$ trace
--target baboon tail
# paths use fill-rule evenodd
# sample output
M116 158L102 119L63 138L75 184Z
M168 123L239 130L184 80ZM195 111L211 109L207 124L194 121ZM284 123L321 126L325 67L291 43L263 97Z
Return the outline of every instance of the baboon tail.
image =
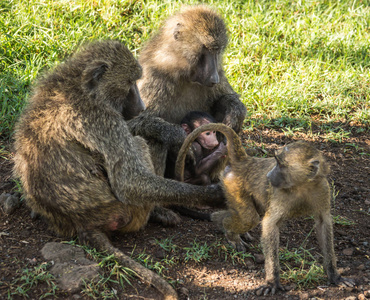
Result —
M135 275L142 279L144 281L154 286L157 290L163 294L165 300L174 300L178 299L178 295L171 285L167 282L160 276L152 271L146 268L139 263L135 261L113 246L105 233L97 231L91 231L87 232L85 231L79 235L80 242L96 248L98 251L105 252L109 254L113 254L121 265L134 271Z

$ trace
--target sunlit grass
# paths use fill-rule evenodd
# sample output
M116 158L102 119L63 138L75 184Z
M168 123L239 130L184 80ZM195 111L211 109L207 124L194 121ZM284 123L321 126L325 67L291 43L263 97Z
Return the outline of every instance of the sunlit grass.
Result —
M337 121L344 123L356 122L358 128L367 128L370 120L369 92L370 78L369 31L370 7L366 1L240 1L204 1L217 8L227 23L230 41L224 57L225 70L231 84L240 95L249 112L246 121L246 128L262 126L276 126L283 129L287 135L293 135L298 131L309 131L313 118L321 124L331 124ZM59 63L82 43L88 40L112 38L122 40L138 58L143 44L167 16L179 10L183 5L200 3L196 1L168 1L74 0L55 1L39 0L22 1L4 0L0 4L0 95L1 109L0 136L6 139L11 137L15 122L29 94L36 77L44 71ZM347 131L333 130L329 127L323 134L328 141L341 142L352 133Z

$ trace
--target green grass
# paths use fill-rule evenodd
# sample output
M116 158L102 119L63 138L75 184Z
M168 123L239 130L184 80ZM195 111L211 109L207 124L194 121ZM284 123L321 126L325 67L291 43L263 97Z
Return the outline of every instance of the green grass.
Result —
M227 23L230 42L224 57L225 70L231 84L240 95L249 112L245 128L266 127L276 127L292 137L297 131L310 132L312 124L319 124L319 133L329 141L341 142L351 135L353 130L365 131L370 119L370 70L370 30L370 4L369 0L349 1L270 1L213 0L205 2L217 8ZM83 42L89 40L110 38L123 40L136 57L151 33L157 29L163 20L186 4L195 4L199 1L144 0L140 1L114 0L63 0L58 1L42 0L0 0L0 94L1 110L0 135L3 140L12 137L15 122L30 92L36 77L45 70L59 63ZM351 130L342 128L344 124L356 124Z
M299 247L297 250L297 248L289 250L286 248L281 248L279 253L280 263L286 267L282 269L281 276L282 280L295 283L299 289L306 288L314 287L319 284L323 284L327 279L323 266L318 263L309 250Z
M49 264L47 263L43 263L39 265L32 268L26 268L22 270L22 274L18 277L13 280L8 291L8 299L13 299L14 296L21 296L24 298L28 297L28 292L33 289L38 285L42 283L46 283L48 287L46 292L44 292L38 299L42 299L49 296L54 296L58 289L55 282L55 278L47 271Z

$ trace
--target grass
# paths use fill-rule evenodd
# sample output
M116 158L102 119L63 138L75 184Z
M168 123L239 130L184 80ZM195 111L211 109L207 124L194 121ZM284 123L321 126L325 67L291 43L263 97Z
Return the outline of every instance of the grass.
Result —
M38 299L42 299L49 296L54 296L58 289L55 282L55 278L47 271L49 264L47 263L43 263L39 265L32 268L26 268L22 270L21 276L13 280L11 284L11 288L9 290L8 295L8 299L13 299L14 296L20 296L28 298L28 292L39 284L46 283L48 287L46 292L44 292Z
M297 249L293 249L289 250L285 248L280 249L280 263L286 267L282 269L281 276L282 280L295 283L299 289L307 288L316 286L323 283L327 280L325 272L322 265L318 264L316 260L313 256L309 250L308 250L301 247Z
M240 95L249 112L245 128L266 127L276 127L292 137L298 131L309 132L313 123L320 127L320 134L332 142L341 142L351 135L353 130L367 131L370 118L369 93L370 78L369 31L370 8L368 1L274 1L270 0L252 1L211 0L205 2L217 8L227 23L229 34L229 44L224 57L225 70L231 84ZM186 4L197 4L197 1L144 0L140 1L116 0L65 0L61 1L39 0L22 1L0 0L0 94L1 110L0 135L3 140L11 138L16 120L23 107L37 76L60 62L82 43L88 40L111 38L122 40L137 57L140 53L140 49L153 31L157 29L163 20ZM342 127L349 124L355 125L349 130Z

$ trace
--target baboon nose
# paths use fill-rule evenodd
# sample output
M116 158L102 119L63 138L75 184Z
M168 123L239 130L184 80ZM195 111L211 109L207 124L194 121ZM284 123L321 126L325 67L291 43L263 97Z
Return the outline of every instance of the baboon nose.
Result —
M218 73L214 73L210 78L210 83L212 86L219 83L219 77Z

